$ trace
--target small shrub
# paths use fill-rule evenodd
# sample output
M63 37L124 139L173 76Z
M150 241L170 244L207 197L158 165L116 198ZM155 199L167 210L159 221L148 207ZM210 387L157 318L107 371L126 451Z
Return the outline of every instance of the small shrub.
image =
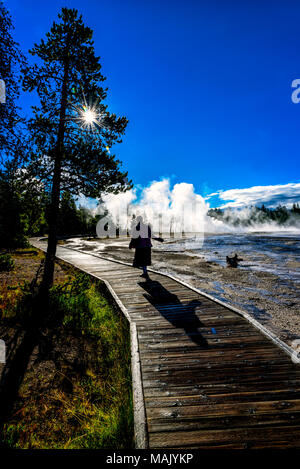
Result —
M13 270L12 269L14 268L14 261L12 257L8 254L4 254L0 255L0 272Z

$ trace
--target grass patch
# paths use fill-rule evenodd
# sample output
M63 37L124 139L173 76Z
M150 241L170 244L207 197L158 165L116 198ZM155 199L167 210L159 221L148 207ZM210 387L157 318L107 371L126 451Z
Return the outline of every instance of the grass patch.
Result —
M7 272L13 270L14 266L14 261L11 255L9 254L0 254L0 272L7 271Z
M102 284L91 280L88 275L68 272L68 277L56 283L51 291L51 310L53 314L45 335L47 347L36 347L32 356L15 404L12 417L5 423L3 437L4 444L11 448L38 449L43 448L52 449L109 448L120 449L133 447L133 415L131 390L130 345L129 326L126 319L114 305L108 301ZM16 302L12 302L16 321L20 313L18 306L20 298ZM10 308L10 318L14 316Z

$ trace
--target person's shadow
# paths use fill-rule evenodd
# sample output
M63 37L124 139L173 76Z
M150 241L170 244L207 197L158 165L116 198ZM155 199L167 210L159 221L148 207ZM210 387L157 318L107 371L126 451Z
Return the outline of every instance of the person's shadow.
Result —
M139 282L139 284L146 292L144 296L159 312L164 318L177 328L183 329L189 338L196 344L204 348L208 348L208 342L197 329L204 326L199 319L195 312L196 308L202 304L199 300L195 300L185 303L181 303L178 297L170 292L158 281L152 281L150 282Z

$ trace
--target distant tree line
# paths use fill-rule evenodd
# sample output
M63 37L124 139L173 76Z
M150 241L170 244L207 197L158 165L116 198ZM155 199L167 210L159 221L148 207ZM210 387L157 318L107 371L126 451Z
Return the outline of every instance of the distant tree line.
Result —
M248 208L239 209L235 208L229 208L223 209L217 208L213 208L208 211L208 215L213 218L221 221L226 224L233 226L249 227L261 224L266 224L270 223L282 226L290 226L300 224L300 207L298 203L294 203L291 209L281 205L275 208L268 208L263 205L260 207L256 206L252 206Z

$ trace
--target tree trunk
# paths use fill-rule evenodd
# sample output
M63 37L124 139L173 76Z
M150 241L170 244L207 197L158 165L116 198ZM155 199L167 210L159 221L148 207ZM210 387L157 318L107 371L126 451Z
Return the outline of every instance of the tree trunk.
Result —
M43 277L41 284L40 293L47 296L53 283L54 269L54 265L57 243L57 225L59 209L61 174L61 169L64 150L65 121L67 102L67 89L69 69L69 59L67 56L65 64L64 76L62 86L61 98L60 115L58 135L56 148L54 172L53 178L50 209L49 220L49 225L48 244L45 262Z

